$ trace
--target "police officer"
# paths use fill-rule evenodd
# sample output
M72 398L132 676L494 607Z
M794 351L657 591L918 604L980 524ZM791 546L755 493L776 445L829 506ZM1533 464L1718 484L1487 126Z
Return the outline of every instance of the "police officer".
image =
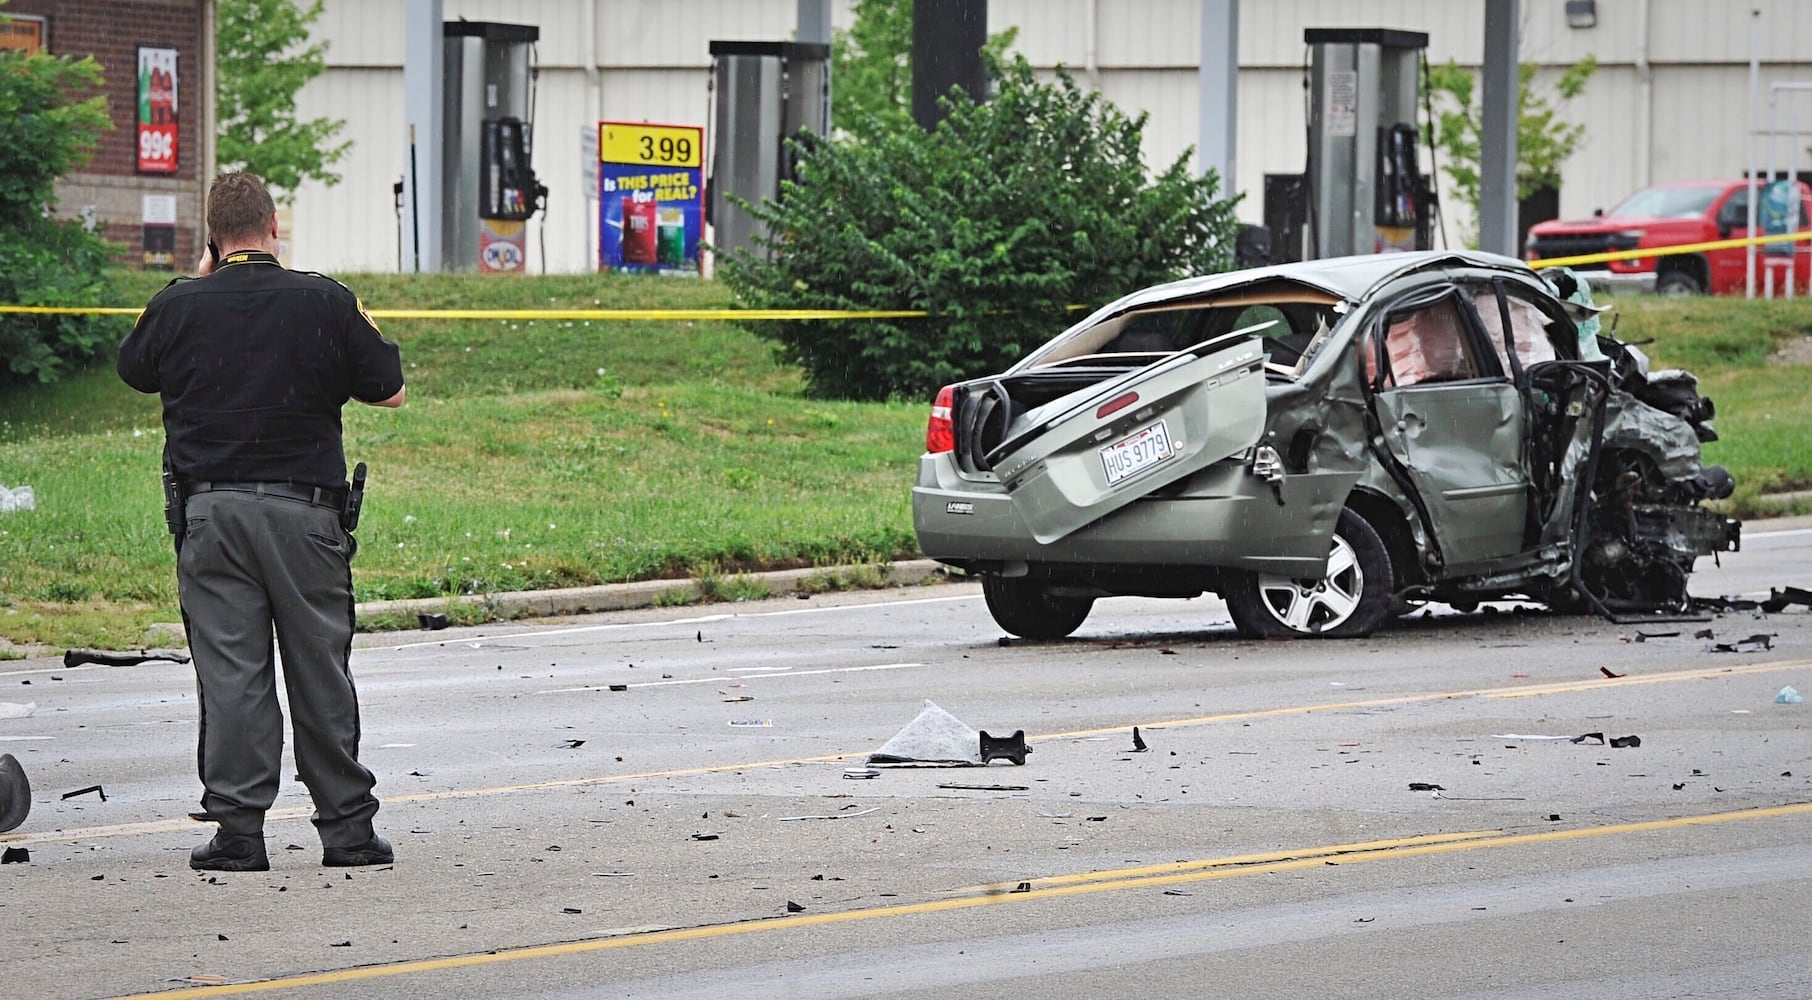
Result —
M179 595L195 667L200 705L199 769L203 808L218 824L218 834L191 852L191 868L230 871L268 870L262 823L279 785L284 722L275 692L274 627L293 724L296 767L313 800L325 866L357 866L392 862L392 846L373 830L375 776L358 761L359 712L348 662L355 620L349 563L356 546L343 517L348 497L340 411L349 398L384 408L401 406L406 396L397 345L382 336L352 291L323 275L287 270L279 264L276 207L262 180L249 173L227 173L215 179L207 198L207 226L219 258L203 257L196 279L176 279L156 295L121 344L116 369L127 385L162 398L166 472L173 472L185 510L177 543Z

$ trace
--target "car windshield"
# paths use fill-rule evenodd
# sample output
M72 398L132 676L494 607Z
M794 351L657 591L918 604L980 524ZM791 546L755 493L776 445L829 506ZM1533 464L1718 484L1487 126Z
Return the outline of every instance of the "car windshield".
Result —
M1631 196L1609 213L1618 217L1686 218L1702 215L1706 211L1722 189L1722 185L1697 185L1657 187L1643 190Z
M1027 361L1030 369L1061 366L1143 367L1161 358L1231 332L1260 326L1267 371L1277 375L1298 378L1337 322L1341 300L1317 289L1281 282L1258 288L1245 287L1204 298L1169 302L1118 314L1095 325L1072 331L1042 348Z

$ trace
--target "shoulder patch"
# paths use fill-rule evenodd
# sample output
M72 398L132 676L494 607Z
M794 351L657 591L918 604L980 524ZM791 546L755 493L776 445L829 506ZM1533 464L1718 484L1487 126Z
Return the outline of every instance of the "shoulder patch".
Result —
M381 331L377 324L361 300L355 295L354 297L357 310L361 316L372 329Z

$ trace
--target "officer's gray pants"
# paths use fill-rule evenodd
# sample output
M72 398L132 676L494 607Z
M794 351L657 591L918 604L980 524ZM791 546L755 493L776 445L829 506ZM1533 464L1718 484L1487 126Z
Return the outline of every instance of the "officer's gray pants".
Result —
M294 732L296 766L316 805L313 818L324 847L355 847L372 837L374 775L358 762L359 713L348 661L355 622L349 562L356 543L340 526L338 512L299 501L250 493L218 491L194 495L187 500L187 529L178 560L179 592L196 674L201 709L199 772L204 787L203 808L215 817L223 834L259 833L279 786L284 721L275 690L272 629L282 653L283 673Z

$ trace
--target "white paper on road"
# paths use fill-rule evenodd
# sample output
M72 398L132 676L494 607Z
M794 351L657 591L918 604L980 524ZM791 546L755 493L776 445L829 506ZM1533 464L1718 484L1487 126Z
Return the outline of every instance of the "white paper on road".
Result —
M0 720L31 717L35 712L35 703L22 703L0 702Z
M956 765L981 765L979 733L926 698L922 712L904 728L868 758L868 763L936 763Z

